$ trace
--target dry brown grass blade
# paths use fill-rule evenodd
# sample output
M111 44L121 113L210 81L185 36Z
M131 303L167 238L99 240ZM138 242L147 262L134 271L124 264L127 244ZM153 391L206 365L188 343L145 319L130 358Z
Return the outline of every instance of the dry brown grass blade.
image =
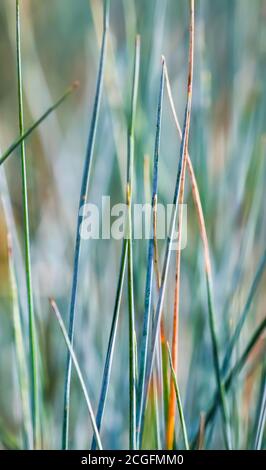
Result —
M176 259L176 276L174 300L173 327L172 329L173 333L172 340L172 355L173 367L177 376L178 364L178 336L179 314L180 286L180 273L181 255L182 233L182 226L183 216L182 207L184 196L185 185L186 165L188 158L188 141L186 141L185 148L185 152L183 166L181 175L181 179L179 199L178 237L178 243ZM176 413L176 402L174 382L171 376L170 387L170 392L166 436L166 445L167 449L172 449L174 440L175 419ZM190 0L190 29L189 52L189 70L188 93L192 93L193 58L194 56L194 0ZM170 87L167 70L165 66L166 76L166 80L168 95ZM180 136L182 139L182 133L179 125Z
M193 198L197 214L201 239L203 244L204 254L205 270L209 277L212 277L211 270L211 266L208 240L205 221L199 192L196 178L193 167L192 162L190 158L189 153L187 153L186 160L192 191ZM167 67L165 62L165 71L166 87L171 109L173 114L174 120L180 139L182 138L182 132L178 118L176 112L171 90Z

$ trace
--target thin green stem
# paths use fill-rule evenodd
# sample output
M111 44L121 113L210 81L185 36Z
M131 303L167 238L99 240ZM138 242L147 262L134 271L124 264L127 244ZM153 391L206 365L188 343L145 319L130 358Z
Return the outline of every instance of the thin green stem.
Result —
M154 246L154 224L152 224L153 229L149 241L147 262L146 281L145 289L144 310L141 344L140 353L140 368L138 390L137 428L137 445L140 446L141 436L143 431L144 409L145 378L146 374L148 345L151 317L151 296L152 292L153 270ZM160 147L161 124L162 120L163 90L164 92L164 57L162 60L162 68L160 80L159 94L157 111L156 130L154 153L153 176L152 201L152 210L154 214L156 207L158 184L158 166Z
M227 449L232 449L231 430L230 431L229 417L225 394L224 383L223 385L220 366L218 348L218 342L216 330L214 310L212 290L210 281L210 277L206 273L207 290L208 304L209 322L211 335L213 355L214 366L217 385L220 400L222 417L223 421L223 429L225 442Z
M78 376L82 389L85 398L89 413L90 418L95 435L95 437L99 450L102 450L102 445L100 437L92 407L91 403L83 377L76 355L70 341L62 318L56 303L53 299L50 299L50 303L53 311L57 319L63 335L66 344L70 355L71 355L72 360Z
M135 325L134 300L133 269L133 258L132 235L132 185L134 162L134 144L135 122L136 108L139 77L140 51L140 37L137 35L135 45L135 52L133 78L131 104L131 110L128 133L128 148L127 171L127 177L126 198L128 214L128 224L126 237L128 238L128 249L127 253L128 269L128 297L129 319L129 446L132 450L136 449L136 364Z
M31 375L32 414L34 444L34 448L38 448L40 444L39 425L40 425L39 416L38 382L38 371L36 339L36 333L33 300L31 269L30 241L29 222L28 200L27 189L27 179L26 156L25 142L21 141L21 159L22 181L22 189L24 224L25 250L25 261L26 277L27 293L29 320L29 341L30 353ZM20 22L20 1L16 0L16 42L17 64L18 95L19 113L19 125L20 135L22 136L24 132L23 103L22 73L21 62Z
M143 409L145 410L149 385L151 378L153 364L154 360L156 345L163 307L165 293L168 276L171 252L177 215L179 195L180 191L181 176L184 160L188 147L192 99L193 67L194 59L193 55L194 47L194 35L190 33L190 45L187 88L187 97L183 128L179 159L176 178L173 201L173 208L171 216L169 234L167 238L162 274L161 283L155 314L151 337L151 348L149 352L147 363L147 369L145 381L145 388ZM193 32L194 30L194 0L190 0L190 27Z
M78 82L74 82L58 100L42 114L38 120L36 121L25 131L14 141L2 155L0 158L0 167L5 161L13 152L40 124L57 108L62 104L65 100L78 86Z
M184 416L180 393L177 380L176 374L174 369L173 364L170 348L168 342L167 344L169 361L171 370L172 377L173 379L176 396L177 404L179 415L181 426L184 441L186 450L189 450L189 445L187 433L187 430Z
M120 268L116 296L114 310L111 327L108 344L103 375L99 403L96 417L96 421L97 427L100 433L101 426L106 400L110 379L111 369L112 365L114 348L117 330L121 301L123 286L124 282L125 272L127 257L128 243L127 239L123 239L123 243L121 257ZM94 434L92 442L91 450L96 450L96 440Z
M32 448L32 432L31 419L30 396L30 390L29 385L27 364L24 337L19 306L18 289L14 265L11 235L8 231L7 237L8 241L8 247L9 273L11 290L13 314L14 333L16 350L18 365L18 374L20 390L23 418L23 431L25 442L27 448Z
M105 0L104 6L103 25L103 32L99 66L97 79L95 96L90 128L87 148L83 171L79 202L79 206L77 219L76 238L75 243L73 272L70 307L69 322L68 332L71 344L73 343L77 295L80 259L81 241L80 228L83 218L83 214L82 209L87 199L90 173L95 141L103 84L103 77L106 53L107 35L109 24L109 20L110 0ZM62 449L68 449L69 431L69 416L70 396L71 374L72 361L69 351L67 357L64 393L63 428L62 431Z
M256 345L259 339L264 331L266 327L266 316L256 329L241 356L234 366L231 368L223 382L223 386L226 393L230 388L234 380L239 374L242 370L251 352ZM205 417L205 428L207 428L208 424L212 421L215 415L217 408L220 403L220 398L218 392L216 392L212 404L207 411ZM192 441L191 448L195 448L198 438L199 434L199 430L198 430Z

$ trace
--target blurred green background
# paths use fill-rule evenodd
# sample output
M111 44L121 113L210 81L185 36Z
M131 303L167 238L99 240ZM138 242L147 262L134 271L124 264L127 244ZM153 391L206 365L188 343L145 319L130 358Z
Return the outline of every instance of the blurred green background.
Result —
M76 217L83 164L94 95L102 25L102 2L98 0L22 0L21 5L21 34L26 127L38 118L74 80L80 80L80 88L30 136L26 143L28 168L34 298L40 349L43 441L44 448L60 447L63 391L66 349L59 330L49 308L48 297L53 297L58 301L64 320L68 321ZM189 148L201 195L211 251L220 347L223 351L243 307L259 261L265 249L266 231L265 193L266 99L266 0L196 0L195 66L191 129ZM102 195L110 195L113 202L123 202L126 173L127 129L135 35L141 34L140 85L136 125L134 201L145 202L144 160L153 157L161 55L165 56L179 119L183 120L186 92L189 11L187 0L112 0L104 90L89 190L89 200L99 205ZM189 431L194 429L201 411L206 408L215 389L207 309L203 256L189 179L187 178L185 201L188 205L188 243L182 253L179 352L179 379ZM75 337L75 348L85 373L95 409L97 405L118 277L121 241L93 240L83 243ZM21 411L14 345L5 216L0 202L0 433L8 431L18 439L21 420ZM18 115L15 46L15 0L0 0L0 148L2 153L18 135ZM128 423L128 384L122 370L127 370L127 300L124 294L107 405L103 423L103 442L107 448L127 447ZM262 367L255 364L266 348L263 338L240 378L241 385L233 390L230 401L235 428L235 446L245 448L253 425ZM19 152L15 152L0 169L0 194L10 206L9 213L14 224L16 265L24 324L27 325L27 316L23 262L23 222ZM168 203L172 201L179 150L179 142L165 92L159 172L159 202ZM71 406L71 447L80 448L89 446L87 411L74 373ZM137 239L133 245L137 336L141 329L144 305L147 241ZM265 314L265 279L264 275L234 356L241 352L255 326ZM172 256L164 312L167 328L167 339L171 341L176 256ZM217 424L212 447L222 446L222 434ZM164 255L164 243L160 243L160 256Z

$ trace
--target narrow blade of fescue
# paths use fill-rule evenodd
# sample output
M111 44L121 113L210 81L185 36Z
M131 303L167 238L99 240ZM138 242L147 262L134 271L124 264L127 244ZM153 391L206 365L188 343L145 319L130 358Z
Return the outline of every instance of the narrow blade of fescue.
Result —
M32 440L32 429L30 403L30 393L28 371L27 366L25 342L23 331L19 304L18 291L13 256L13 250L11 236L10 232L8 232L8 254L9 272L11 291L12 304L13 314L14 334L16 351L18 374L22 407L23 425L23 432L26 448L32 448L33 443Z
M242 354L236 363L230 370L223 381L223 386L226 393L230 388L234 380L240 373L245 365L250 354L257 344L258 341L266 328L266 316L258 326L252 336L244 350ZM212 404L207 411L205 417L205 429L210 423L214 417L217 409L220 403L220 398L218 392L216 392ZM192 440L191 448L195 448L199 435L199 429L195 436Z
M180 293L181 271L181 255L182 233L182 225L183 219L182 208L185 185L186 159L186 155L182 171L179 201L180 209L179 209L177 246L176 261L175 289L174 296L174 305L172 329L172 363L176 376L178 373L178 341L179 325ZM175 386L173 377L172 375L170 383L170 389L168 410L166 434L166 448L170 450L173 449L175 425L176 406L175 393Z
M78 86L78 82L74 82L58 100L43 113L37 121L36 121L15 140L2 155L0 158L0 167L4 163L7 158L11 155L16 148L20 146L25 139L40 125L46 118L62 104L65 100Z
M136 449L136 382L137 378L136 374L135 333L134 293L133 278L133 264L132 229L132 215L131 211L132 197L132 180L134 164L134 144L135 122L136 108L139 77L140 53L140 36L137 35L135 45L135 53L133 78L131 104L131 108L128 133L128 148L127 171L127 177L126 198L128 213L128 225L127 229L128 245L127 255L128 267L128 299L129 321L129 411L129 443L130 449Z
M170 348L168 342L167 344L169 361L171 370L171 374L173 379L176 398L179 415L181 426L184 441L186 450L189 450L189 444L188 440L186 424L185 422L183 410L180 393L179 389L176 375L173 364Z
M101 388L99 403L96 417L96 421L97 427L100 434L101 428L102 420L105 407L107 394L110 380L111 370L113 359L113 355L115 343L120 310L121 300L123 288L125 273L127 257L128 244L126 239L124 239L122 248L120 268L117 288L113 315L106 356L104 369ZM94 434L92 442L91 450L96 450L96 439Z
M174 293L174 305L172 329L172 354L173 368L176 374L178 370L178 341L179 325L180 293L181 271L181 259L182 237L183 214L182 207L185 188L186 168L188 153L188 149L186 145L183 167L181 174L181 178L179 200L180 210L179 208L178 227L178 232L176 260L175 292ZM167 449L172 449L174 442L175 418L176 413L175 390L175 386L173 378L170 382L170 391L166 435L166 445ZM191 14L190 21L190 41L189 54L189 68L191 70L194 53L194 16ZM191 87L194 85L191 82Z
M223 375L227 372L230 362L234 348L239 338L248 314L250 310L251 306L253 300L265 269L266 265L266 249L261 259L258 267L252 284L243 310L242 314L241 314L233 335L231 339L227 348L222 367Z
M161 393L163 404L164 425L166 425L168 412L169 393L168 374L168 358L167 345L165 333L164 314L162 310L160 325L160 363L161 361L160 367L158 373L161 377L160 376L161 382ZM153 213L153 222L154 244L154 268L156 280L157 287L158 293L161 285L161 278L159 264L159 255L157 233L157 197L155 207ZM164 70L165 68L165 60L164 62Z
M105 0L104 4L103 25L103 31L99 65L93 109L86 154L83 171L77 219L77 223L75 244L73 270L71 295L68 332L71 344L73 343L77 292L80 257L81 240L80 231L80 225L82 221L82 217L81 210L87 199L90 171L94 148L99 112L102 93L103 79L106 52L107 38L109 23L110 0ZM71 354L68 352L66 367L66 373L64 395L63 424L62 435L62 449L68 449L69 424L69 412L70 396L71 374Z
M191 183L193 199L197 214L198 221L199 225L200 234L202 241L204 252L205 271L208 273L208 277L212 279L211 270L211 266L208 240L205 221L199 191L197 182L192 162L188 153L187 156L187 162L190 181ZM180 139L182 139L182 132L180 124L176 113L168 74L167 66L165 63L166 87L170 105L174 120Z
M153 269L154 247L154 224L152 224L153 230L149 240L146 277L144 311L142 335L141 341L140 352L139 379L138 388L137 428L137 445L140 446L140 434L143 429L144 408L143 406L144 402L145 382L149 334L151 319L151 305L152 289ZM152 193L152 212L154 213L156 205L158 188L158 167L160 147L161 126L162 118L163 93L164 89L164 57L162 60L162 68L160 82L159 95L157 113L156 130L154 154L153 174Z
M95 437L99 450L102 450L102 446L100 437L92 407L90 399L87 390L83 377L76 355L72 346L69 338L62 318L56 303L53 299L50 299L50 303L53 311L57 319L64 338L66 344L70 355L77 373L81 386L86 402L88 409L90 418L94 433L95 433Z
M163 306L165 292L166 288L173 237L175 228L177 213L180 188L181 175L186 149L188 145L189 134L192 97L193 65L193 56L192 56L188 72L187 98L181 144L180 151L180 156L178 164L177 174L173 200L173 209L170 222L170 231L167 240L166 248L163 267L161 283L154 321L151 338L151 348L148 356L147 365L147 370L145 379L144 410L146 405L147 394L151 376L154 357L156 344ZM190 16L194 18L194 0L191 0L190 5Z
M23 332L19 302L19 295L15 269L14 255L11 231L10 217L8 204L5 196L0 192L0 199L2 204L6 226L7 234L8 259L9 277L13 316L13 322L15 346L17 361L17 366L21 400L23 421L22 419L23 433L23 437L24 443L27 449L32 448L33 443L32 440L32 429L30 403L31 397L30 393L28 372L26 354L25 339Z
M231 429L230 431L229 417L227 405L226 401L225 390L222 380L219 358L218 346L217 329L215 323L215 318L213 300L212 289L209 278L210 277L206 276L207 288L208 307L209 317L209 322L211 335L213 355L214 366L217 385L220 401L221 409L223 424L223 430L226 448L230 450L232 448Z
M38 448L40 445L40 430L38 386L38 372L37 355L36 332L34 312L32 287L31 268L30 240L29 223L28 199L27 190L27 179L26 156L25 142L24 139L21 143L21 160L22 182L22 193L23 205L24 227L25 251L25 266L26 276L27 294L29 321L29 343L30 357L31 389L32 423L34 448ZM19 117L19 128L21 137L24 133L23 102L22 72L21 59L20 30L20 1L16 0L16 47L17 69L18 93Z

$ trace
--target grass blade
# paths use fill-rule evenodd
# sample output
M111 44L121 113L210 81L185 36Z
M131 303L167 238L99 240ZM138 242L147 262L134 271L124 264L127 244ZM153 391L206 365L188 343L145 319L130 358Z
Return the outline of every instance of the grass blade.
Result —
M50 299L50 303L53 311L57 319L64 338L66 344L71 357L79 379L83 393L85 398L89 413L90 418L95 435L95 437L99 450L102 450L102 446L100 437L92 407L90 399L87 390L78 362L77 358L68 336L67 331L56 303L53 299Z
M174 300L174 305L172 333L172 353L173 369L177 375L178 359L178 342L179 308L180 291L181 265L182 232L183 213L182 208L185 186L186 168L188 149L185 149L184 161L181 176L179 203L180 206L178 222L178 238L177 242L178 244L176 256L176 276ZM167 449L172 449L174 441L175 416L176 412L175 389L174 379L173 381L173 374L170 383L170 390L168 414L166 434L166 445ZM194 53L194 10L190 20L190 37L189 60L189 70L191 71Z
M161 383L163 402L164 421L166 425L166 423L168 414L169 398L168 369L168 359L167 344L165 332L164 316L164 312L162 311L160 326L160 342L161 352L160 356L161 360L161 364L160 371L162 376ZM156 202L153 213L153 220L154 242L154 269L156 277L156 281L158 293L160 289L161 283L161 278L159 264L159 255L157 235L157 197Z
M16 347L16 352L18 364L18 371L23 417L23 424L26 448L32 448L32 430L31 421L30 398L30 394L25 346L23 331L21 320L21 316L19 308L18 290L13 257L13 252L12 241L10 232L8 232L7 237L8 237L9 267L9 272L10 280L13 311L14 334Z
M222 369L224 375L227 371L229 366L233 351L235 345L239 337L251 306L255 294L260 282L266 266L266 249L261 259L258 267L252 284L248 295L247 300L232 337L229 343L224 359Z
M265 368L264 366L263 375L263 379L261 399L259 401L259 409L258 418L255 426L256 432L255 442L254 447L255 450L259 450L263 447L262 446L263 435L265 431L266 411L266 383L265 372Z
M37 346L36 341L36 332L34 312L32 287L31 268L30 240L29 225L28 197L27 192L27 179L26 156L25 142L21 141L21 160L22 182L23 211L24 219L25 254L25 264L26 276L27 292L29 323L29 336L31 375L31 388L32 412L34 448L38 448L40 444L40 432L39 428L40 424L39 413L38 382ZM20 30L20 1L16 0L16 42L17 64L18 95L19 111L19 125L20 135L24 134L23 103L22 74L21 59Z
M136 372L135 335L134 293L133 290L133 261L132 238L132 211L131 207L132 201L132 183L134 156L134 141L135 121L137 96L139 77L140 49L140 36L136 37L134 66L132 92L131 105L131 111L128 135L128 153L127 176L126 198L128 213L128 248L127 252L128 264L128 286L129 320L129 406L130 410L129 429L129 441L130 449L136 449L136 379L137 381Z
M183 409L182 405L181 398L176 375L172 359L169 344L167 343L168 350L168 354L171 371L172 377L173 379L176 398L181 426L184 441L186 450L189 450L189 445L188 441L186 425L184 417Z
M221 372L219 359L218 346L217 329L215 323L215 319L213 302L212 289L209 277L206 275L208 304L209 320L212 342L213 357L217 386L220 400L222 417L223 419L223 425L224 437L226 446L229 451L232 447L231 431L230 428L228 410L226 400L224 384L223 385Z
M82 219L81 210L87 199L89 179L94 147L102 92L103 78L106 51L107 35L109 20L110 0L105 0L104 6L103 25L103 32L101 50L94 103L87 148L82 179L77 222L74 256L74 262L72 283L70 309L69 320L69 336L71 344L73 343L77 292L81 243L80 226ZM62 449L68 449L69 424L69 410L70 396L71 374L71 354L68 352L66 368L66 373L64 395L63 428L62 433Z
M2 204L3 210L7 233L8 263L9 273L9 278L11 293L12 308L13 314L13 323L18 375L22 408L23 424L23 437L24 443L27 449L33 447L32 434L31 410L30 405L31 399L29 383L25 338L23 332L23 328L19 300L19 293L16 270L12 234L12 229L14 229L12 222L12 215L10 212L9 202L6 194L0 190L0 197Z
M266 316L256 329L239 359L229 372L223 382L226 393L230 388L234 379L237 377L243 368L251 352L256 345L262 334L266 328ZM216 393L214 398L213 403L207 411L205 419L205 428L211 422L216 412L220 399L218 393ZM191 448L195 448L198 439L199 433L199 429L192 441Z
M109 385L110 377L113 355L114 345L115 341L120 308L123 285L124 281L126 262L128 258L128 239L124 238L123 242L120 266L119 276L114 310L110 334L109 337L108 345L105 363L103 375L101 390L96 420L99 431L101 427L102 418L106 401L106 397ZM135 79L135 84L137 85L136 79L135 75L138 74L138 68L136 68L136 62L134 75ZM94 436L92 443L91 449L94 450L95 448L95 438ZM139 48L139 38L136 44L136 48ZM137 91L133 84L134 93L136 96L136 91ZM139 61L139 56L138 58L136 54L135 61ZM137 99L134 97L134 101ZM136 105L134 102L134 108ZM130 171L128 170L128 176ZM133 339L133 340L135 344L135 340ZM134 350L136 349L134 345ZM134 112L135 115L135 109Z
M141 341L139 374L138 397L137 428L137 444L140 445L140 434L143 427L144 407L143 409L145 386L145 380L147 361L148 344L151 313L151 300L152 288L153 268L154 246L154 225L153 227L153 232L149 240L147 267L145 293L145 300L143 324L142 336ZM158 183L158 166L160 147L160 138L161 130L162 112L164 81L164 57L162 60L162 70L161 74L158 105L157 114L156 133L154 155L153 181L152 196L152 210L154 214L157 199Z
M150 382L154 357L156 343L162 311L165 292L169 266L171 250L175 226L177 214L177 205L179 198L181 175L186 149L188 145L192 96L193 66L193 56L189 68L187 90L187 99L181 145L180 152L175 189L174 193L173 204L174 209L171 216L170 227L170 233L167 240L166 250L164 260L161 285L156 310L153 331L152 329L151 346L150 353L148 359L147 372L145 380L145 399L146 401L148 387ZM194 0L190 0L190 15L194 17ZM146 402L143 406L145 411Z
M121 301L126 266L127 256L128 244L126 239L124 239L122 249L120 267L119 276L116 294L115 303L111 327L109 338L102 381L99 403L96 417L96 421L97 427L100 434L102 420L104 411L109 384L112 364L113 359L113 355L118 323ZM96 441L95 434L92 441L91 450L96 450Z
M197 213L201 237L203 242L205 266L207 293L208 304L209 322L211 335L213 354L215 372L216 380L221 402L221 408L223 419L224 438L227 448L231 448L231 434L229 426L229 420L227 406L221 378L221 373L218 349L218 343L215 322L212 288L212 279L210 258L208 241L205 222L197 184L192 163L188 154L187 156L188 168L192 186L193 197ZM174 106L167 70L166 71L167 76L166 80L169 99L173 115L179 135L181 134L181 130Z
M38 120L36 121L25 131L14 141L2 155L0 158L0 167L4 163L6 159L10 156L15 149L20 146L25 139L57 108L62 104L65 100L78 86L78 82L74 82L58 100L42 114Z

